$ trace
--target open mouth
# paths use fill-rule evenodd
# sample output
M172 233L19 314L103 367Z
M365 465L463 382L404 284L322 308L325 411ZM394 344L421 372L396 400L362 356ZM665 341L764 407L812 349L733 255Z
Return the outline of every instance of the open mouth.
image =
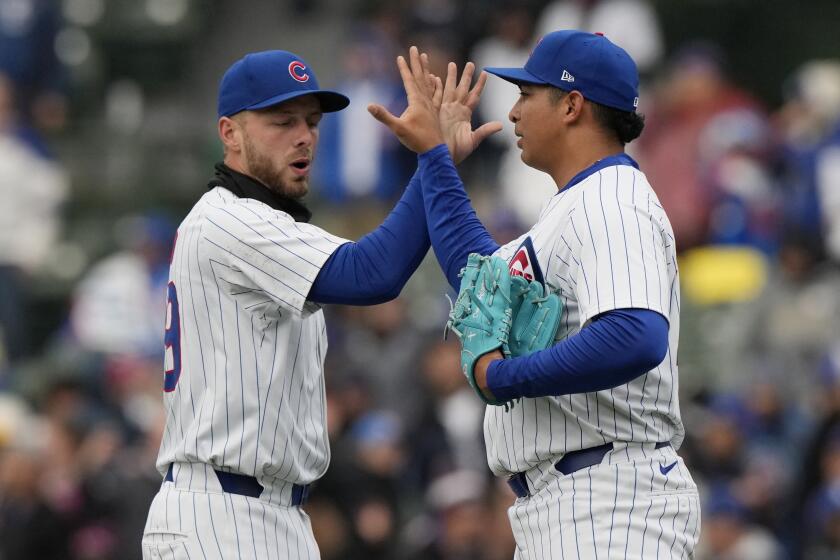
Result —
M307 173L310 169L311 161L309 158L300 158L291 162L291 167L295 173L302 175Z

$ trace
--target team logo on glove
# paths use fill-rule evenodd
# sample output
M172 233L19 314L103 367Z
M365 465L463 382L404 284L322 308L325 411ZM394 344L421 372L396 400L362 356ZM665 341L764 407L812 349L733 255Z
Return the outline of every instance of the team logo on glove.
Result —
M544 279L530 237L526 237L511 259L509 266L509 272L511 276L519 276L528 281L536 281L545 284Z

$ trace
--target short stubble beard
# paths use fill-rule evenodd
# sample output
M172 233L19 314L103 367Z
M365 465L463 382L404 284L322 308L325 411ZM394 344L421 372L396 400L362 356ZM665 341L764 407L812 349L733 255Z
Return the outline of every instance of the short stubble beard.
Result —
M265 185L270 190L282 196L293 199L300 199L308 193L308 178L303 177L298 180L294 180L290 184L284 180L282 170L275 169L269 156L258 151L246 133L243 138L245 159L250 175Z

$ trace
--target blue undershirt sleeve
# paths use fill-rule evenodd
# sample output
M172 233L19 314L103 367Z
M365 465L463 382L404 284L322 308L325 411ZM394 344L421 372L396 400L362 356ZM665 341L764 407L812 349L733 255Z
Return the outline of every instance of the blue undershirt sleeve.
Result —
M499 248L477 216L464 189L464 187L445 144L441 144L419 156L419 169L422 179L423 198L431 242L439 264L450 285L458 292L460 285L459 272L466 264L468 255L473 252L489 256Z
M356 305L371 305L391 300L398 296L407 281L425 257L430 245L418 170L411 179L402 197L380 226L357 241L343 244L328 258L312 285L307 300L319 303L332 303Z
M491 362L487 374L488 387L497 400L506 401L522 397L532 398L591 392L612 388L628 382L658 366L666 356L668 345L668 321L656 311L634 308L608 311L602 314L576 334L544 350L525 356Z

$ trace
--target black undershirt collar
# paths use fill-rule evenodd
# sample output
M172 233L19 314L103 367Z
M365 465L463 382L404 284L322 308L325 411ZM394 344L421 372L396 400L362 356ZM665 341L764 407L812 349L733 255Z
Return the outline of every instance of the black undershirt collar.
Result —
M287 213L292 216L295 221L307 222L311 219L312 213L302 202L277 194L255 179L231 169L225 164L220 162L214 166L215 176L208 182L208 189L212 189L218 186L225 188L240 198L248 198L260 201L273 208Z

